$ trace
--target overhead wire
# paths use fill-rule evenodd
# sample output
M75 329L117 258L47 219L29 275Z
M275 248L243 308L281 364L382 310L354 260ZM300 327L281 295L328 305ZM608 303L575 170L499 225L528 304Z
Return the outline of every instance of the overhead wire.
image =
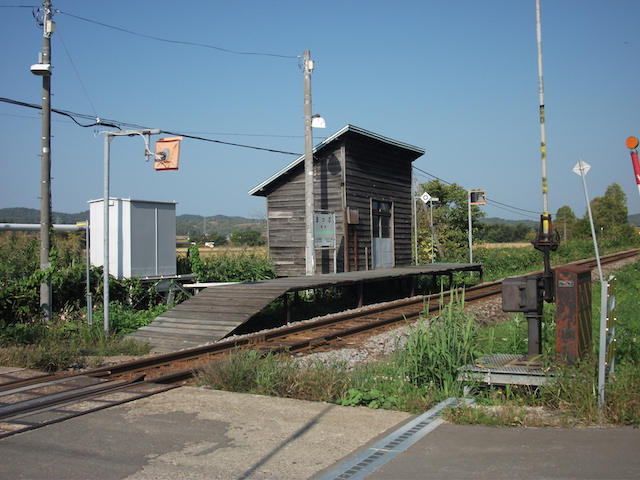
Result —
M123 122L117 120L101 119L97 119L87 114L83 114L52 108L52 112L69 117L78 125L85 128L99 126L115 128L122 130L124 126L133 129L144 129L149 127ZM300 156L300 153L291 152L268 148L222 141L198 136L161 130L165 134L181 136L192 139L232 146L283 154L289 155ZM41 110L42 108L40 105L23 102L2 97L0 97L0 102ZM93 123L87 124L83 124L77 121L75 117L93 121Z
M133 35L158 41L169 43L196 46L212 49L228 53L242 55L265 56L289 59L297 59L298 56L276 54L272 53L258 52L247 52L228 49L212 45L194 42L175 40L168 39L135 32L85 18L58 10L55 12L65 15L84 21Z
M520 212L524 212L539 215L539 212L524 209L505 204L489 198L487 198L487 202L496 208L498 208L509 211L528 218L537 219L537 217L533 217ZM427 176L437 180L446 185L452 186L452 183L438 177L415 166L413 166L413 169Z
M132 31L75 15L56 9L55 13L69 16L80 20L127 33L133 35L168 43L190 45L208 48L228 53L242 55L265 56L289 59L299 59L298 55L285 55L262 52L250 52L233 50L207 44L162 38ZM87 115L56 109L50 109L55 113L66 116L82 127L88 127L103 126L122 129L123 126L134 128L146 128L141 126L121 122L114 120L100 119L68 50L61 35L60 37L64 48L94 113L93 117ZM232 146L240 147L298 156L299 153L235 143L206 138L194 135L175 133L163 131L163 133L178 135L188 138ZM40 109L40 106L0 97L0 101L26 107ZM32 9L34 18L39 19L38 13L42 10L37 6L19 6ZM75 117L93 121L93 123L81 124Z
M61 34L60 27L56 27L56 33L58 34L58 38L60 38L61 42L69 60L74 70L87 99L94 113L96 119L99 118L94 105L91 99L73 60Z

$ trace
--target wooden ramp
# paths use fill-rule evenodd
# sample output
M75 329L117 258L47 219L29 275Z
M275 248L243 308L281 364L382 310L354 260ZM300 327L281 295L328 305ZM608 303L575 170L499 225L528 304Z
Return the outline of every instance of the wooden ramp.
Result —
M170 352L193 347L219 340L247 321L270 303L286 293L287 286L263 282L258 282L208 287L156 318L152 323L128 335L128 337L143 341L149 342L154 352Z
M371 282L412 277L419 275L450 275L455 271L481 271L481 264L431 264L416 266L301 277L289 277L263 281L214 286L206 288L158 317L152 323L127 336L137 340L149 342L153 351L165 353L193 347L219 340L230 334L241 325L249 320L272 302L286 293L317 288L337 287L349 285L364 285Z

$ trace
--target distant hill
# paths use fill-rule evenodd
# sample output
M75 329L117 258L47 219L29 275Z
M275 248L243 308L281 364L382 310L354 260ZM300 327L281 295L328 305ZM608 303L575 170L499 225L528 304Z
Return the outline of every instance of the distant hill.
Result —
M237 216L230 216L220 215L204 217L198 215L184 214L176 217L176 229L177 235L198 235L215 233L224 235L230 234L235 230L258 230L262 232L266 232L266 221L259 219L249 219Z
M266 222L262 219L250 219L238 216L217 215L205 217L199 215L183 214L176 217L177 235L193 235L207 233L229 234L235 230L246 230L255 229L266 232ZM36 209L16 207L18 208L0 208L0 223L40 223L40 211ZM87 220L90 216L88 211L72 214L56 212L52 213L53 222L63 224L73 224ZM521 224L538 229L539 221L529 220L509 220L496 217L481 218L481 223L490 224L500 224L513 225ZM640 214L628 215L629 224L640 227Z
M176 227L177 235L193 235L207 233L229 234L236 230L254 230L266 231L266 226L264 220L256 219L248 219L243 217L219 215L203 217L199 215L184 214L176 217ZM40 210L28 208L2 208L0 212L0 223L17 223L40 224ZM73 224L87 220L89 216L89 210L74 214L69 214L57 212L52 213L53 224Z
M0 223L40 223L40 210L36 209L18 207L16 208L6 208L0 209ZM52 220L54 224L73 224L86 221L89 217L89 210L74 214L70 214L58 212L52 212Z

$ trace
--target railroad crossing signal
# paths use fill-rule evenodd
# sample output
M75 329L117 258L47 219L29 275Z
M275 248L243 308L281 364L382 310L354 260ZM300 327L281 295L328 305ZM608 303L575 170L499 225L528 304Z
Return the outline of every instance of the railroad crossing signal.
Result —
M484 191L470 191L469 194L469 204L472 205L484 205L487 203L486 198L486 192Z

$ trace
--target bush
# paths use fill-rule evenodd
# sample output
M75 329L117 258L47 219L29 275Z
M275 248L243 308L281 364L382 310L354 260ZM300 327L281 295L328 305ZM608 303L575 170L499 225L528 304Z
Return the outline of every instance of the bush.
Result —
M224 253L203 259L201 258L200 253L197 247L192 245L188 249L187 259L191 267L191 272L197 275L199 282L243 282L256 281L274 278L277 276L275 265L266 257L243 251L238 254Z

